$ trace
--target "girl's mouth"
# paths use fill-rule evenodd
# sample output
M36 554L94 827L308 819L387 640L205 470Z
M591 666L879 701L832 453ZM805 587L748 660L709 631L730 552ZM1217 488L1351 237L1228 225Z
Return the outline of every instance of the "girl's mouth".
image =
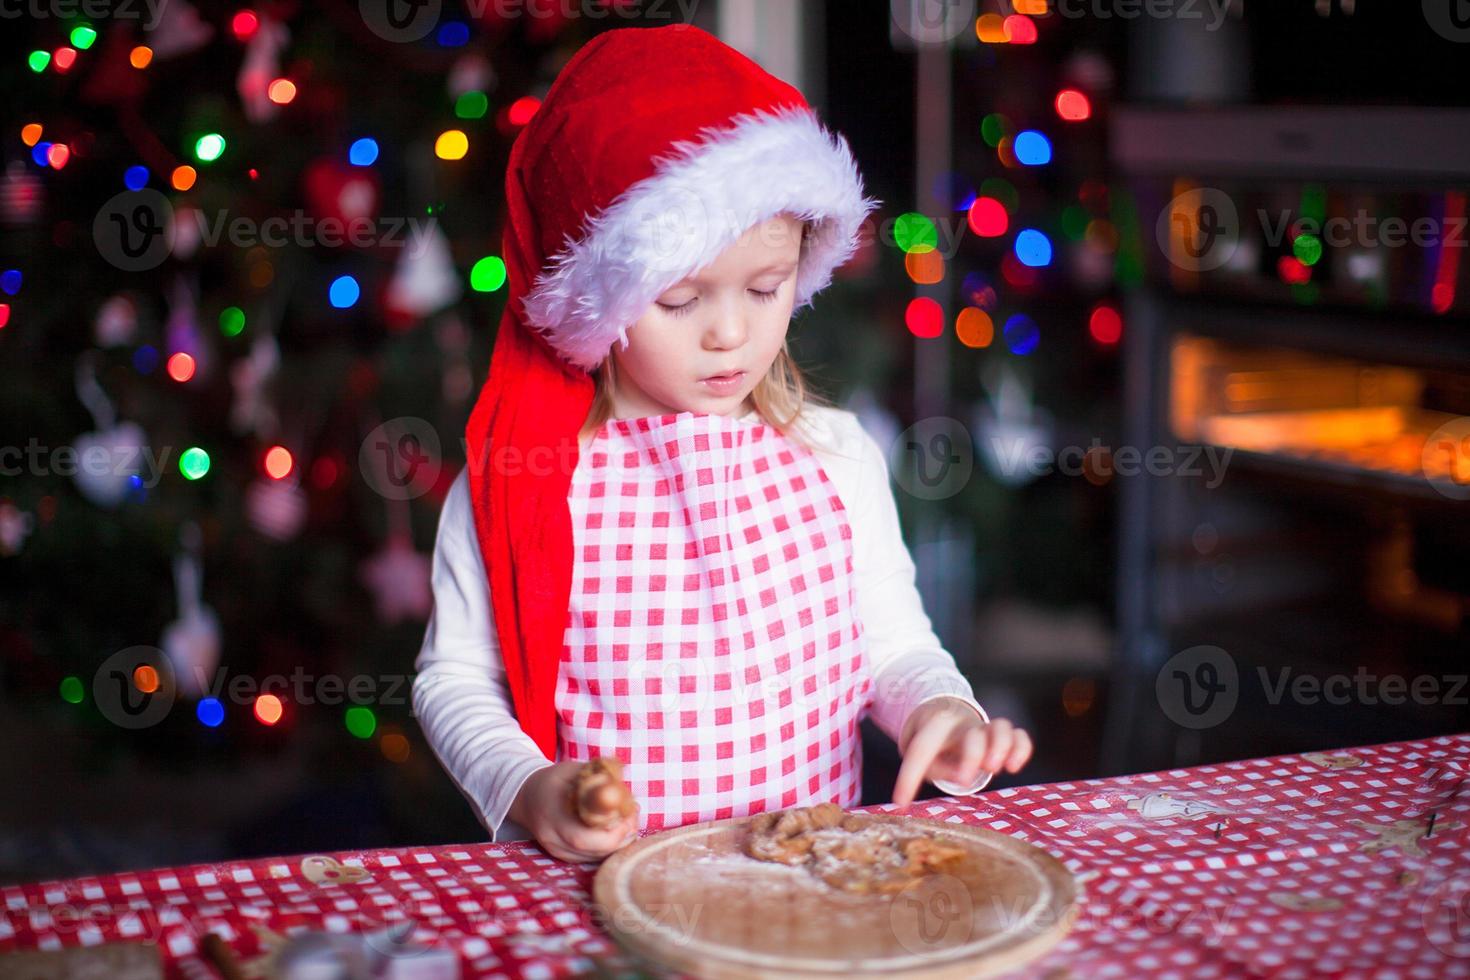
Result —
M702 379L702 383L720 392L725 392L736 388L745 376L745 372L741 371L732 374L710 377Z

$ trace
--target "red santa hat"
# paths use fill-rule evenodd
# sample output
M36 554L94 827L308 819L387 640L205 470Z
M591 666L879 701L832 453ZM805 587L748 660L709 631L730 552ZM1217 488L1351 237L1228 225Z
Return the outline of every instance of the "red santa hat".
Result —
M553 761L557 747L554 697L568 614L573 567L573 542L568 495L578 453L578 437L594 399L593 371L661 293L712 262L747 229L784 212L808 222L797 270L795 308L802 309L858 247L860 227L877 201L865 199L860 175L846 141L823 127L801 93L701 28L681 25L609 30L587 43L568 61L511 149L506 179L507 221L503 243L509 293L485 383L466 427L470 493L507 683L520 726Z

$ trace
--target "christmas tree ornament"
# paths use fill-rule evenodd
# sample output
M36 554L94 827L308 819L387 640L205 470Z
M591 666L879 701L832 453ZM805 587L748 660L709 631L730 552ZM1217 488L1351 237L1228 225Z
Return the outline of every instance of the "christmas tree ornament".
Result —
M1112 283L1116 264L1112 254L1090 242L1071 243L1068 249L1070 267L1076 282L1091 289L1100 290Z
M220 626L214 611L202 601L202 577L201 566L202 534L198 525L191 521L181 529L181 549L174 558L174 578L179 617L164 629L160 644L172 669L178 694L196 700L210 689L211 680L219 661L221 646Z
M454 265L449 242L437 221L432 221L422 230L411 235L403 249L388 286L384 302L389 318L408 323L424 319L462 298L463 289L460 277Z
M457 58L451 68L447 80L447 88L449 96L456 101L467 93L474 92L491 92L498 86L498 79L490 61L478 52L467 52Z
M22 160L13 160L7 165L4 177L0 179L0 222L12 227L21 227L35 223L41 212L44 202L44 187L41 181Z
M293 540L305 525L308 509L308 501L295 474L280 480L264 477L254 479L245 491L245 510L251 525L258 533L281 542Z
M99 308L94 324L94 334L95 342L99 347L108 348L132 345L136 337L138 321L138 313L136 305L130 297L125 294L117 294L104 301Z
M92 416L95 430L78 436L74 441L76 464L74 479L81 493L96 506L110 509L122 502L130 489L132 477L139 472L144 456L145 434L140 426L131 422L117 423L115 408L96 379L94 351L79 357L76 373L76 391L79 399Z
M34 529L34 516L21 510L8 500L0 501L0 556L7 557L17 555L22 548L26 539Z
M308 164L303 175L304 192L310 211L319 220L332 219L343 224L344 228L349 223L376 218L379 201L379 181L375 169L364 167L355 167L330 157L321 157Z
M971 422L978 444L982 461L995 479L1006 486L1019 487L1034 481L1040 474L1024 464L1026 460L1050 454L1054 423L1050 413L1035 405L1031 382L1009 363L992 360L988 362L981 381L987 396L975 405Z
M576 50L512 145L505 181L507 219L501 252L507 267L507 296L486 380L464 434L472 459L494 448L524 459L574 446L595 395L594 370L664 290L708 265L752 227L783 213L805 221L792 309L804 309L859 247L863 223L878 202L867 198L847 140L825 128L802 94L705 30L687 23L605 31ZM550 466L542 472L475 465L469 468L470 498L510 695L518 721L549 759L557 756L557 720L554 700L573 574L572 520L568 501L572 466ZM649 65L679 84L648 86Z
M169 232L171 245L169 254L181 261L187 261L195 255L203 243L203 214L197 209L184 204L172 208Z
M385 497L388 531L386 544L379 552L359 565L359 580L372 594L379 621L390 625L404 620L425 621L432 606L431 558L415 550L412 539L410 506L407 499ZM376 481L368 481L375 486L388 486L388 460L376 454L369 454L370 464L376 468Z
M278 427L278 420L273 407L265 397L267 386L278 370L280 359L278 345L273 333L264 330L254 336L249 355L231 364L230 373L234 396L230 411L231 430L237 435L253 434L266 437L274 433Z
M202 48L213 38L215 31L214 27L201 19L196 9L185 0L169 0L159 6L154 27L146 34L146 44L151 49L153 60L165 60L182 56Z
M78 436L75 442L78 463L74 479L82 494L97 506L110 509L122 502L131 487L132 477L140 471L146 437L142 427L132 422L123 422L114 426Z
M257 29L248 42L237 78L236 86L246 117L251 123L258 124L269 121L277 115L282 107L270 98L270 84L280 77L281 54L289 40L290 32L285 25L262 15Z
M385 624L391 625L405 620L425 621L432 605L431 558L415 550L410 535L394 532L378 553L363 563L360 569L360 581L372 594L378 619ZM407 501L394 501L406 507Z

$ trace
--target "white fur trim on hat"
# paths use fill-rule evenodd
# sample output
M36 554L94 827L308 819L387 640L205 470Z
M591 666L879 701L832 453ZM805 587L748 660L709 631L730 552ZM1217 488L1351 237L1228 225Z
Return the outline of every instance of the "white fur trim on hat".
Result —
M527 320L571 363L587 371L596 369L619 337L627 346L627 329L672 285L710 264L748 229L784 212L814 224L801 246L794 310L804 308L858 248L860 226L879 201L864 197L861 177L845 138L827 131L805 107L782 107L737 115L730 126L705 127L696 140L675 142L670 153L659 158L653 175L627 188L600 214L589 219L580 242L568 236L564 248L552 258L523 301Z

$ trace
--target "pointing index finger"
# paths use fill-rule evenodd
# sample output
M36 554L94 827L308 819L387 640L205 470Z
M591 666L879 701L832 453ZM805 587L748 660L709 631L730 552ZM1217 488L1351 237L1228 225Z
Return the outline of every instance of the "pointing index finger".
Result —
M929 720L911 739L902 761L894 789L894 803L904 807L912 802L925 776L945 743L952 726L938 716Z

